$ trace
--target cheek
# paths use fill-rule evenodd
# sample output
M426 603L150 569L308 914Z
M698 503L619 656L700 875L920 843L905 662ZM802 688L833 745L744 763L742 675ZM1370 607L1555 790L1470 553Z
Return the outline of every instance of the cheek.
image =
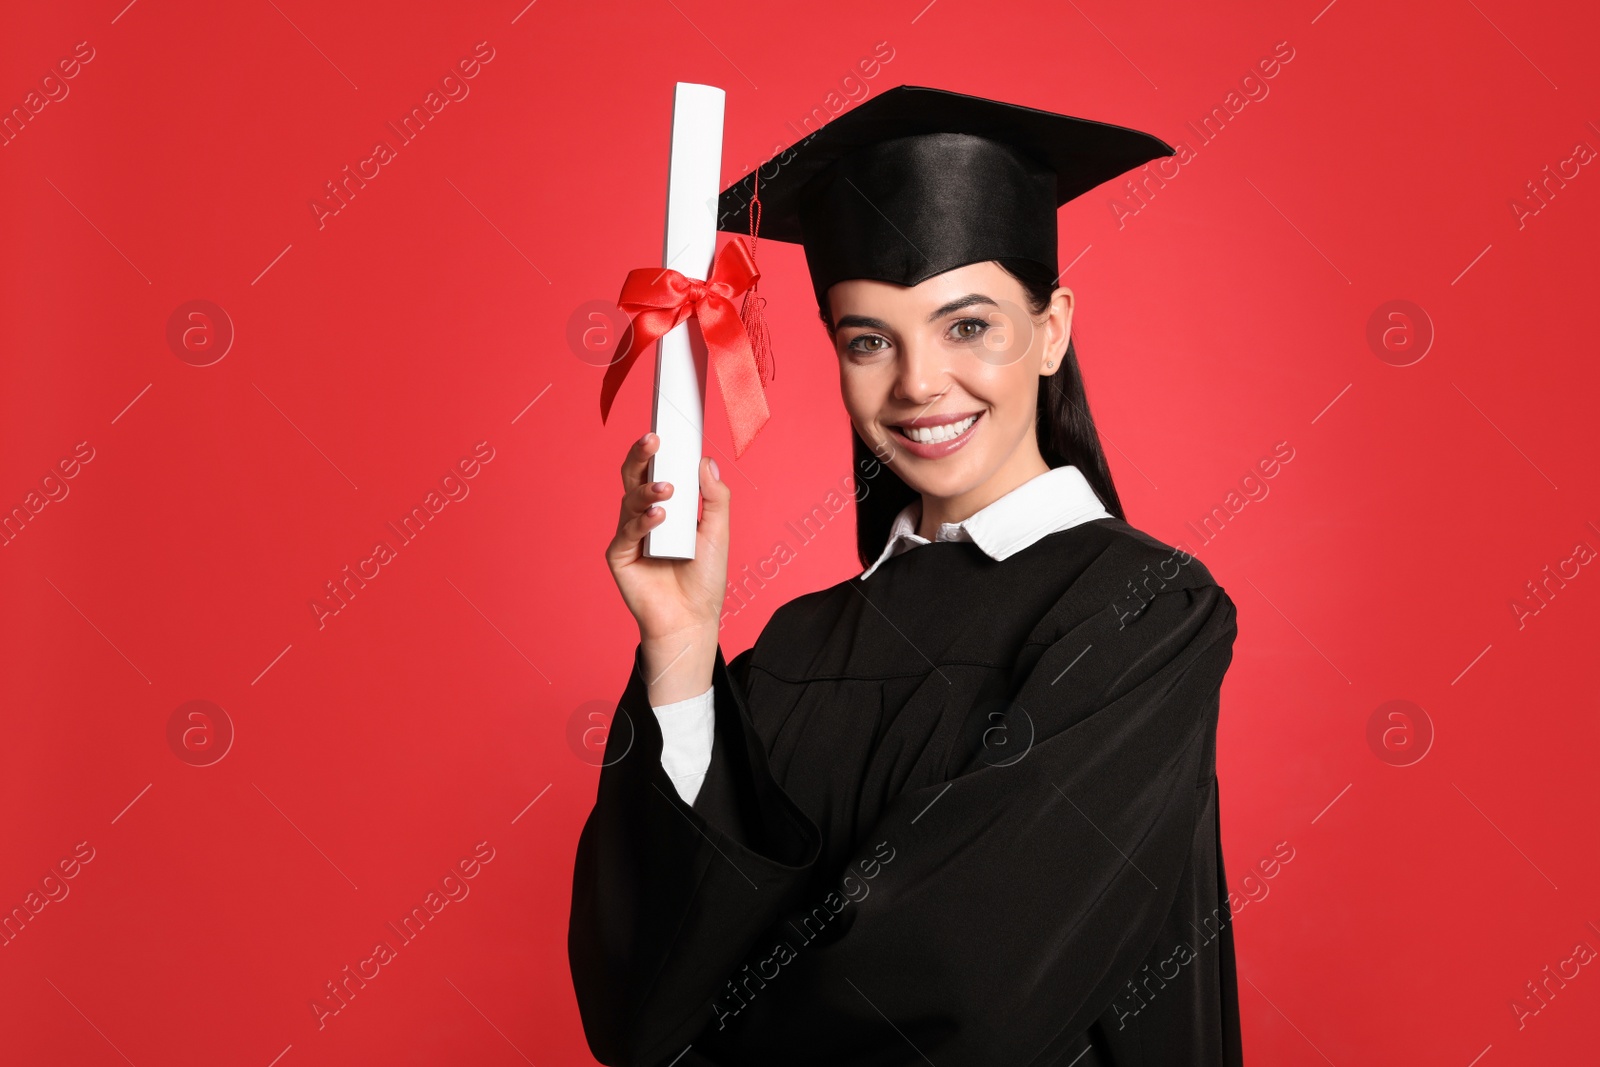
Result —
M882 375L869 366L848 366L841 362L839 375L840 397L847 414L858 425L871 424L881 411L887 395L888 387Z
M1004 365L992 365L977 359L975 368L961 379L962 386L975 399L991 408L991 415L999 421L1009 422L1029 419L1036 403L1037 375L1029 372L1027 360L1017 360Z

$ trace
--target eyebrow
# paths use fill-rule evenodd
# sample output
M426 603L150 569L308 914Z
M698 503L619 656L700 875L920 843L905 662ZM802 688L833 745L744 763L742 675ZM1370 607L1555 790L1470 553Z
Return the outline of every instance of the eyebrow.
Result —
M951 301L940 307L930 314L927 320L930 324L949 314L967 307L983 304L999 307L998 303L988 296L977 293L971 293L967 295Z
M948 302L931 313L926 320L930 324L958 310L977 305L999 306L997 302L988 296L978 293L970 293L964 296ZM855 327L888 331L892 329L885 321L873 317L858 315L847 315L842 317L836 325L836 329Z

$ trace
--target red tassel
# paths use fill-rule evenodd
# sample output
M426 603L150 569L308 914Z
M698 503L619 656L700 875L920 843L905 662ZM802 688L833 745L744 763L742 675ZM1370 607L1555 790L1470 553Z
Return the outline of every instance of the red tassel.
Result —
M750 341L758 369L763 385L775 378L775 363L770 336L765 320L763 310L767 300L757 292L759 280L746 292L741 308L740 317ZM752 263L755 259L755 250L760 218L760 205L758 185L759 176L758 172L753 178L753 197L750 209L750 250Z
M766 302L753 288L745 295L740 316L750 341L763 384L775 379L775 364L772 352L769 332L766 325L762 309Z

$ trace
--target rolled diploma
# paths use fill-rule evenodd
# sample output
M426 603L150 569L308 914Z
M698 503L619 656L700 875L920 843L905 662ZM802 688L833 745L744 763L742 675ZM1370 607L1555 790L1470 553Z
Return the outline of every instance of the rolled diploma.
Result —
M652 426L661 443L650 461L649 480L671 482L675 492L663 505L666 518L646 535L644 553L649 558L695 559L707 354L697 321L692 316L658 340ZM725 92L713 86L679 82L675 89L663 264L689 278L704 280L709 273L715 250Z

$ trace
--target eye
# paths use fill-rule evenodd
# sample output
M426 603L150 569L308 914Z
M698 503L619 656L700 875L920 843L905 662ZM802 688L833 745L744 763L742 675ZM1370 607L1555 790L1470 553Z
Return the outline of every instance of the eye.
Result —
M889 341L881 335L875 334L862 334L852 339L846 346L846 350L854 354L862 355L880 353L889 347ZM868 347L868 342L875 342L879 344Z
M990 328L990 324L984 320L970 317L961 319L952 324L950 331L951 339L958 341L972 341L981 338Z

